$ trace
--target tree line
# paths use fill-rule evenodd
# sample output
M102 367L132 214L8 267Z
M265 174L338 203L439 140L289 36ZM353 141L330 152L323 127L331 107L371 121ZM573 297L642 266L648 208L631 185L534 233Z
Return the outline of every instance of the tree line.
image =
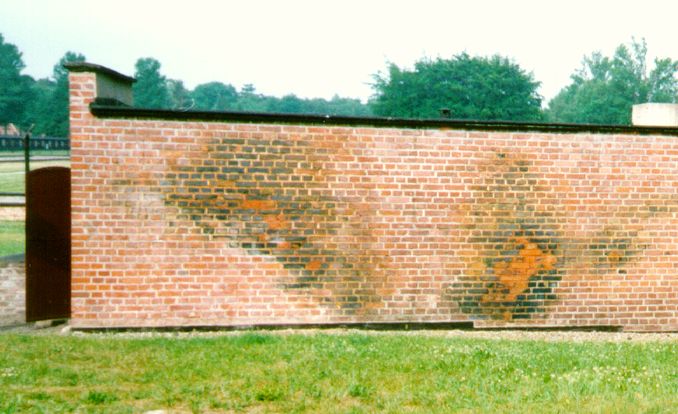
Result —
M239 91L233 85L215 81L201 84L190 90L186 89L181 80L169 79L161 73L161 65L159 61L153 58L140 58L135 65L135 76L137 80L133 85L134 105L140 107L170 109L190 109L216 111L236 111L290 113L322 114L358 116L366 116L371 114L369 108L358 99L346 98L335 96L329 100L317 98L313 99L300 98L293 94L286 95L281 98L259 94L253 84L246 84Z
M135 65L134 102L137 107L170 109L320 114L354 116L379 116L409 118L439 118L443 116L459 119L608 124L630 125L631 105L648 102L678 102L678 62L668 58L656 58L651 68L648 64L646 42L634 40L629 44L621 44L610 57L595 52L584 57L580 68L572 74L570 84L566 86L544 107L542 98L538 92L540 81L509 58L497 55L488 57L474 56L462 53L447 59L422 58L411 68L402 68L394 64L387 64L386 70L373 75L373 95L366 104L357 99L335 96L331 99L305 99L292 94L281 97L269 96L257 92L254 85L248 83L239 89L230 84L215 81L201 84L189 91L180 80L168 78L162 73L161 63L153 58L139 58ZM25 69L21 53L15 45L6 42L0 33L0 127L12 123L24 129L32 125L34 135L68 136L68 78L63 65L68 62L85 61L85 55L69 51L55 64L51 77L37 80L21 72Z

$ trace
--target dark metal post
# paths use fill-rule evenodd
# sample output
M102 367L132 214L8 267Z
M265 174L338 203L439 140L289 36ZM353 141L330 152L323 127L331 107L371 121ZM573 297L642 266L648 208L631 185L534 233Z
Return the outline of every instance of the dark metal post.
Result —
M31 125L24 135L24 150L25 172L25 182L27 186L28 174L30 171L30 142L31 132L34 126L35 125ZM25 194L27 189L25 186L24 192Z
M28 197L29 175L30 169L30 142L31 132L34 126L35 125L31 125L25 133L23 142L24 146L24 159L25 167L24 190L24 210L25 208L24 225L27 221L29 212ZM25 237L24 253L26 251L28 242L27 237ZM28 272L28 263L26 260L26 272Z

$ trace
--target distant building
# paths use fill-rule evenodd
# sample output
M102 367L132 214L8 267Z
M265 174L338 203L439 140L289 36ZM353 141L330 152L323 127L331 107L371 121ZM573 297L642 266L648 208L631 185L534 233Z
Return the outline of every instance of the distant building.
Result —
M20 130L13 124L11 123L6 125L5 125L3 129L4 135L9 136L20 136L21 134Z

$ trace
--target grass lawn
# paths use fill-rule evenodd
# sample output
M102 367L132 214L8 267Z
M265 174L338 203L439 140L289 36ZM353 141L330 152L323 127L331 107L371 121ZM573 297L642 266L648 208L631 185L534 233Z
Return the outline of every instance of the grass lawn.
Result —
M281 335L261 333L245 333L220 337L183 339L171 338L125 339L118 337L45 336L8 334L0 335L0 412L125 412L163 409L172 412L275 412L364 413L498 412L559 413L584 412L607 413L678 413L678 344L673 342L625 343L591 343L523 341L496 341L404 335L369 335L363 334L333 335Z
M23 221L14 221L0 220L0 256L12 255L22 253L25 251L25 225Z
M25 167L23 162L4 162L0 164L0 192L25 192ZM47 167L56 166L70 166L70 160L56 160L54 161L32 161L30 165L31 170Z
M0 164L0 192L14 192L25 193L25 175L22 171L14 170L10 170L9 166L6 168L2 168L2 164Z

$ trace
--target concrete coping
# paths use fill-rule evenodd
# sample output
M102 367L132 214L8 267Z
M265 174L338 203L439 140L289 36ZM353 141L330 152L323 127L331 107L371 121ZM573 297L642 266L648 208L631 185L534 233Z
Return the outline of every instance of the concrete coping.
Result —
M109 68L104 66L87 62L68 62L63 65L70 72L74 72L78 73L91 72L99 74L103 74L114 79L118 81L127 83L131 84L137 81L135 78L128 76Z

